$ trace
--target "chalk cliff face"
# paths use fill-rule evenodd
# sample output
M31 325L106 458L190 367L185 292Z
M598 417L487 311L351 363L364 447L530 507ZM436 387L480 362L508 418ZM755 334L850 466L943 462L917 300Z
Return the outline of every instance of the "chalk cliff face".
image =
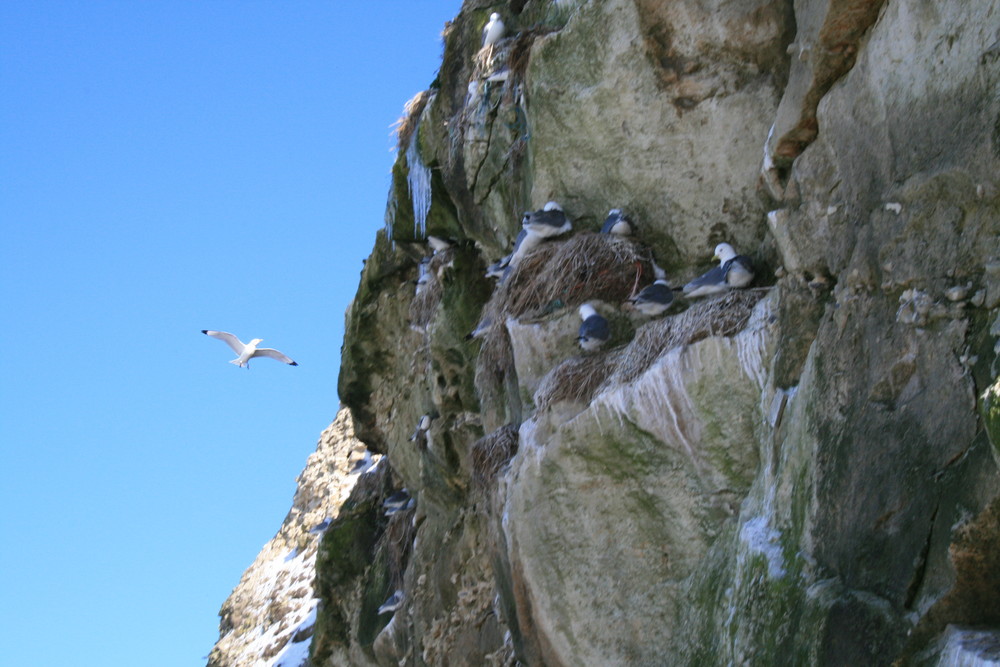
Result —
M996 381L1000 286L1000 10L992 3L885 2L881 0L579 0L467 1L447 30L439 79L408 107L386 217L348 316L339 388L361 441L388 460L361 477L318 546L316 580L320 601L309 659L312 665L948 664L981 658L1000 635L1000 386ZM662 317L647 319L622 306L661 266L676 286L709 269L713 247L724 240L754 259L755 289L677 305ZM572 234L543 242L498 285L483 275L488 264L509 252L523 214L557 200L575 225ZM611 321L612 339L600 352L581 353L574 340L583 302L590 302ZM595 234L610 208L625 209L638 230L629 240ZM493 49L480 50L480 32L492 11L501 13L508 33ZM416 505L387 514L383 500L404 486ZM397 590L403 601L393 612L378 609ZM453 242L432 256L428 235Z

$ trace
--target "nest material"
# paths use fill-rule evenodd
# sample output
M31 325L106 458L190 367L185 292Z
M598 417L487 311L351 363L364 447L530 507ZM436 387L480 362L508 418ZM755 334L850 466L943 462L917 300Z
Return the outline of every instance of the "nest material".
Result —
M536 317L562 306L575 306L592 299L616 304L629 297L652 276L651 257L647 249L643 249L630 240L610 235L587 232L575 235L565 241L548 241L524 258L510 273L503 285L499 286L487 307L487 312L496 322L508 318Z
M514 357L512 345L503 321L493 320L493 324L482 337L483 343L477 358L474 384L482 406L498 405L503 394L507 377L514 367Z
M733 336L745 327L755 306L765 293L760 290L733 290L719 297L698 302L682 313L653 321L637 330L635 338L622 352L613 372L606 380L601 390L632 382L653 365L664 353L678 346L690 344L711 336Z
M507 424L472 444L471 454L472 478L473 489L482 492L487 492L491 489L499 471L516 454L518 447L518 424Z
M418 126L421 115L428 102L433 97L433 91L425 90L418 93L405 103L402 116L396 122L393 127L395 133L397 137L397 151L404 152L409 145L411 139Z
M416 533L413 518L415 510L411 509L398 512L389 517L387 527L379 539L376 550L385 550L390 579L394 590L402 588L405 569L409 558Z
M745 327L756 304L763 296L762 290L734 290L720 297L699 302L682 313L653 321L639 328L631 342L623 348L602 353L571 358L556 367L544 377L534 397L539 410L546 409L559 401L571 401L587 404L600 393L634 381L668 351L678 346L690 344L711 336L733 336Z
M450 248L432 256L428 262L426 283L419 287L409 307L409 318L412 326L422 329L428 325L433 317L443 296L443 285L439 275L454 258L454 249Z
M535 394L534 399L538 410L545 410L557 402L564 401L588 403L615 368L621 354L621 350L613 350L603 354L594 354L573 357L564 361L550 371L542 380Z
M617 304L635 293L639 286L649 281L652 271L650 252L629 240L610 235L584 232L564 240L547 241L521 260L497 289L484 308L482 318L494 324L483 336L483 344L477 363L475 384L483 405L495 405L503 394L507 378L512 375L514 366L513 351L504 322L508 317L529 319L563 307L574 306L594 298Z
M482 336L483 342L477 362L475 384L483 404L493 404L502 394L506 379L513 369L513 351L504 323L508 317L537 316L566 305L572 305L591 298L619 301L631 294L644 272L652 270L649 261L632 242L603 235L583 233L564 241L547 241L519 263L496 290L483 310L482 319L492 322L491 328Z

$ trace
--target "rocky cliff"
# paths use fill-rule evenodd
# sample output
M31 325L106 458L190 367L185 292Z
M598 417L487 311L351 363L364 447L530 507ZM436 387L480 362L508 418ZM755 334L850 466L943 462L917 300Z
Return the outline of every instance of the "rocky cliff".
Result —
M887 2L883 0L510 0L468 0L447 31L439 78L407 106L386 216L348 315L339 388L361 442L387 459L355 485L317 547L315 587L320 601L311 640L311 665L575 665L995 664L1000 644L1000 389L997 379L1000 291L1000 9L993 3ZM751 257L758 271L752 289L679 303L660 318L643 317L623 305L662 268L675 286L709 269L713 247L724 240ZM539 243L497 284L483 275L488 264L509 252L523 213L557 200L573 224L573 233ZM611 323L611 340L602 350L583 354L574 341L580 303L591 302ZM626 210L637 230L628 239L595 233L611 207ZM508 27L502 41L481 49L481 29L495 10ZM431 250L429 236L450 240L449 248ZM409 496L385 503L404 486Z

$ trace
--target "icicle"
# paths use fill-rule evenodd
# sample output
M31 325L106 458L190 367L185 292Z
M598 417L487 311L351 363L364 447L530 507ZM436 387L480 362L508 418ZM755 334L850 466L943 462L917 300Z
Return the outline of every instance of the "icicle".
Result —
M431 185L431 170L424 165L420 157L418 146L419 127L414 132L406 153L406 158L408 170L407 181L414 213L414 236L421 239L426 237L426 220L431 207L432 196Z

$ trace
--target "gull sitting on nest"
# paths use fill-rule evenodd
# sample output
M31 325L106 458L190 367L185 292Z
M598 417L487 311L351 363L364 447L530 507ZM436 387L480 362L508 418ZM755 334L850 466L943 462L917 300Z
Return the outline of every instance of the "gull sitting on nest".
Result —
M715 259L720 259L720 265L711 269L699 277L684 285L683 292L688 298L692 298L724 292L730 289L747 287L753 279L754 273L750 259L743 255L737 255L734 249L727 243L721 243L716 246L715 253Z
M522 219L522 225L524 229L543 238L558 236L571 230L572 225L559 204L554 201L549 201L541 210L525 213Z
M645 315L654 316L660 315L672 305L674 296L673 291L666 280L658 279L652 284L642 289L636 296L629 299L637 311Z
M610 337L610 327L607 320L602 316L589 304L584 303L580 306L578 311L582 320L578 333L577 340L581 348L587 351L592 351L601 347Z
M269 357L293 366L298 366L296 362L276 349L268 348L258 348L257 346L264 339L256 338L245 344L234 335L227 332L211 330L202 330L202 333L225 342L237 353L238 357L229 362L249 369L249 359L257 357Z
M604 222L600 231L603 234L611 234L621 236L627 236L633 233L633 224L631 219L620 209L615 208L610 210L608 215Z

